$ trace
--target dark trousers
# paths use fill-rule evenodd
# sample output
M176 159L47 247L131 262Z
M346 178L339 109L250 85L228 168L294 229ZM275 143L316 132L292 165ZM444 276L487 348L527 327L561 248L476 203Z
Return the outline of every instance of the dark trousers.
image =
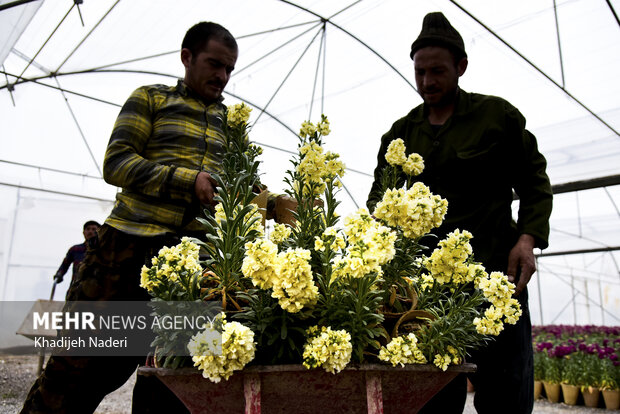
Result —
M180 240L175 237L142 237L126 234L104 224L99 231L98 237L91 239L86 256L80 267L78 281L70 287L64 311L71 311L72 301L146 301L150 299L147 291L139 286L141 266L150 264L151 259L163 245L176 245ZM26 399L21 413L92 413L106 395L123 385L141 363L145 363L146 357L84 357L52 355L42 373L32 387ZM155 377L138 376L134 389L132 407L132 413L187 413L188 409Z
M496 339L480 349L473 352L468 361L477 364L477 371L468 376L475 389L474 404L478 414L528 414L532 412L534 403L533 392L533 355L530 319L527 288L518 297L522 308L523 314L516 325L505 324L504 329ZM467 388L466 383L466 376L462 374L456 378L426 404L419 413L424 414L451 414L462 413L465 405Z

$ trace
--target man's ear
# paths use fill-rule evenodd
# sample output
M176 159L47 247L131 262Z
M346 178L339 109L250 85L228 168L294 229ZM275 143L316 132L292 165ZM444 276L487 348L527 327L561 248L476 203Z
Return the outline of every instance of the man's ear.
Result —
M457 67L457 73L459 77L463 75L465 72L467 68L468 64L468 59L465 57L458 62Z
M190 65L192 59L192 55L191 51L187 48L183 48L181 51L181 60L184 66L187 67Z

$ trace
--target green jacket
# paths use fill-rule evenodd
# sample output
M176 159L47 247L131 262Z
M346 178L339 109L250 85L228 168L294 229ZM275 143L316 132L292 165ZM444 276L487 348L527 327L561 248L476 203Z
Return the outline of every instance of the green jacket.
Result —
M538 150L535 137L525 129L525 119L517 109L501 98L471 93L459 90L454 115L435 132L427 119L423 104L415 108L406 116L395 122L392 127L382 138L374 180L367 202L370 212L380 199L380 173L386 164L385 155L389 142L400 137L406 142L407 154L416 152L424 158L425 168L422 174L414 178L430 187L431 191L448 200L448 210L442 226L435 232L440 238L457 228L470 231L473 235L472 244L476 260L482 261L488 270L505 271L508 253L514 245L520 234L529 234L535 237L536 247L544 248L548 247L549 219L552 208L552 193L549 179L546 173L546 160ZM513 189L519 197L520 203L517 223L512 218Z

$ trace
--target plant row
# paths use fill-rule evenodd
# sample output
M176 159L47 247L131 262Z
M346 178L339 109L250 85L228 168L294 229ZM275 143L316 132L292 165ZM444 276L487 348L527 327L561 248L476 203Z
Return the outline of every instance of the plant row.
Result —
M620 391L620 327L595 326L591 325L581 326L555 325L533 326L534 368L534 375L535 381L540 381L550 384L563 384L563 386L577 386L583 394L599 390L612 391ZM569 403L565 395L565 402ZM545 390L549 394L546 385Z

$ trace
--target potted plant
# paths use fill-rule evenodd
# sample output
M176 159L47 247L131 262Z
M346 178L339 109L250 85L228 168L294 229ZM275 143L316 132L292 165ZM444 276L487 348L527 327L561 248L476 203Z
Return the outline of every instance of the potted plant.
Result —
M360 372L368 395L377 395L383 377L399 375L399 399L413 393L407 387L427 387L432 381L411 379L416 372L434 376L440 387L447 383L464 363L469 351L484 344L502 331L504 323L515 324L522 313L517 300L512 297L514 287L501 272L488 273L474 259L469 232L457 230L440 242L434 251L424 255L423 238L442 223L448 203L413 178L423 170L423 160L416 154L406 154L403 140L395 140L385 156L389 163L382 177L383 197L372 214L362 208L342 221L336 212L337 196L345 169L337 154L323 150L324 138L331 132L325 115L317 124L303 122L299 135L298 152L286 177L288 196L296 201L290 207L288 224L276 224L269 235L263 229L261 211L253 202L262 190L258 172L260 148L249 143L248 135L249 108L242 104L229 108L224 129L223 172L212 175L217 183L217 207L202 220L207 240L183 240L182 245L163 249L150 267L143 267L142 284L156 300L170 300L170 292L191 292L187 300L220 302L222 313L219 323L207 328L222 333L218 342L204 332L190 332L188 343L189 356L179 357L179 349L169 346L169 339L158 335L154 359L161 370L141 372L158 375L166 383L175 374L162 368L173 368L180 372L201 373L208 385L228 381L227 385L202 394L203 398L245 389L246 408L267 384L295 383L297 392L308 387L306 381L325 381L319 369L328 373L328 385L338 381L355 390ZM413 395L399 410L414 411L440 388ZM341 392L330 399L323 395L312 399L334 404L343 399ZM206 259L198 260L198 249L206 253ZM272 381L274 373L287 377ZM406 182L400 181L401 171L405 173ZM179 394L190 389L182 386Z
M541 397L543 386L543 381L545 376L544 365L544 353L535 348L534 353L534 399L540 399Z
M576 405L579 395L580 388L579 385L579 379L581 374L582 364L582 354L576 350L574 346L557 347L556 356L560 356L563 352L563 357L561 374L562 380L561 385L564 402L569 405Z
M600 385L606 408L612 410L616 410L620 408L620 364L618 363L617 354L614 352L602 360L601 378Z
M595 345L588 345L586 348L586 352L583 357L582 374L580 380L581 390L584 400L584 404L588 407L598 407L600 392L599 387L601 384L601 365L599 355L597 351L598 347Z
M557 358L555 354L555 350L552 343L546 342L541 344L541 346L544 350L544 356L543 361L545 377L544 375L543 385L548 401L556 403L560 401L561 390L562 370L561 368L562 362L561 358Z
M547 326L533 326L533 343L537 353L548 353L549 355L564 356L561 370L563 384L573 383L577 374L578 384L585 392L583 401L592 406L598 406L599 402L597 389L600 389L600 394L609 396L609 407L616 407L615 397L617 393L618 384L620 347L620 328L611 326L578 325L547 325ZM535 366L537 360L545 362L546 355L535 356ZM565 401L567 398L566 385L563 385Z

